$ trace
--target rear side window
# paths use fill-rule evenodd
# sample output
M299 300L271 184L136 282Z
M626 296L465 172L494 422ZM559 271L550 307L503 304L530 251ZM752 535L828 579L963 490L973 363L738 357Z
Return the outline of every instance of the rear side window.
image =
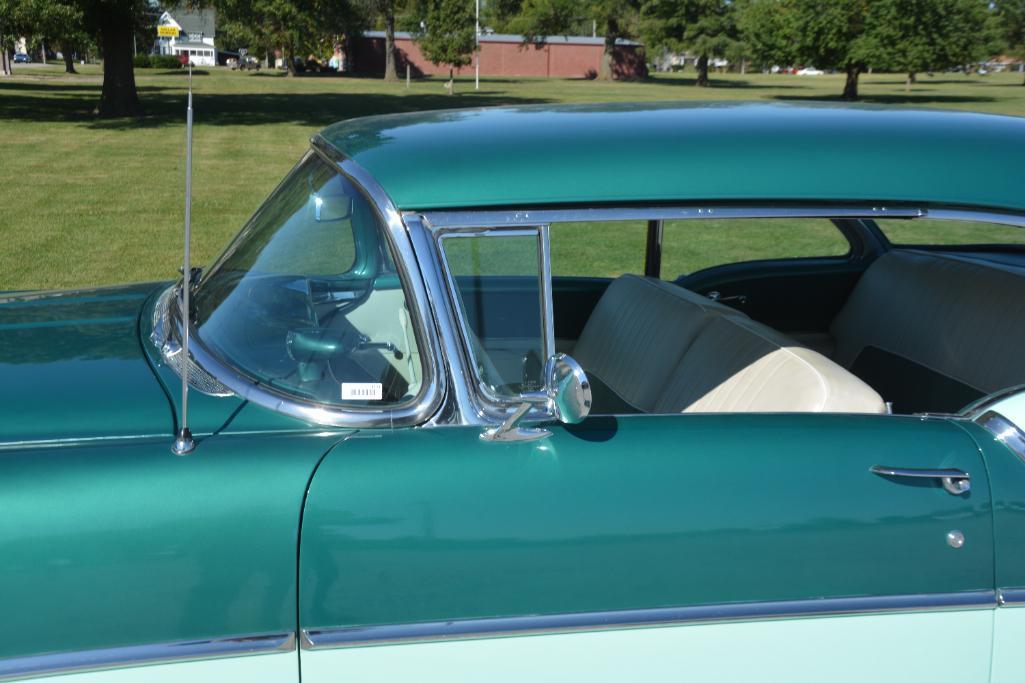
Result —
M900 246L922 246L935 245L940 246L963 245L1025 245L1025 228L999 224L964 221L929 219L914 219L912 220L877 220L876 224L890 243Z
M736 219L703 219L664 221L661 278L669 280L711 267L742 262L762 260L846 256L850 251L850 244L846 237L832 221L822 218Z

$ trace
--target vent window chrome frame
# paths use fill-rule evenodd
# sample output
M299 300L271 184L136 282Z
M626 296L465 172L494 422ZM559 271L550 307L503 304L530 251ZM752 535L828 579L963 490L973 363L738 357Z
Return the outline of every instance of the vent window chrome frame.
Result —
M331 406L306 399L262 384L246 375L245 371L222 360L204 345L194 329L190 330L190 354L194 363L205 373L243 399L312 424L350 428L390 428L420 425L428 421L442 405L447 389L447 375L437 336L437 327L413 249L401 217L387 193L364 169L317 136L311 140L312 148L308 154L317 154L361 191L378 213L383 227L383 235L393 253L423 364L421 388L417 396L405 403L386 407ZM180 299L173 297L178 305L170 305L153 340L159 348L181 339ZM171 287L177 292L181 286L180 281Z
M468 372L465 376L472 379L473 391L477 399L474 413L488 424L505 419L509 410L526 402L533 405L524 417L525 421L554 419L546 391L524 393L514 396L501 396L492 391L479 373L464 310L459 298L456 282L445 253L444 242L450 239L524 236L536 238L538 247L538 261L540 301L542 364L555 352L554 319L552 296L550 241L548 225L497 226L481 226L460 227L433 231L433 239L441 273L444 280L448 307L452 312L455 325L459 332L460 347L458 351Z

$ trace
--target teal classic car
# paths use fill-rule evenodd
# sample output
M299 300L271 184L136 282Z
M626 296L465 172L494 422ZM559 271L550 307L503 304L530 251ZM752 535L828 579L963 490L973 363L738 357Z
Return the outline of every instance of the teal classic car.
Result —
M447 111L352 120L327 128L216 261L183 282L5 295L0 300L0 588L0 679L59 677L59 681L620 681L1020 681L1025 674L1025 336L1025 120L987 115L825 106L638 104ZM182 420L181 373L191 385L187 417L196 445L184 456L171 450Z

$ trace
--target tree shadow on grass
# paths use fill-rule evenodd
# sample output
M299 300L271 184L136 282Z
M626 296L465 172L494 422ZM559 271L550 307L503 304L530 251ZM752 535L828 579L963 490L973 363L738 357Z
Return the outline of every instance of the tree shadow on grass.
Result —
M996 98L987 96L947 95L924 92L913 92L905 94L868 94L862 95L855 101L844 100L840 95L830 96L819 95L811 96L789 95L772 95L772 99L788 102L821 102L837 104L870 104L903 105L958 104L979 104L997 102Z
M748 80L740 79L718 79L711 75L709 86L699 88L696 84L696 77L648 78L637 81L649 85L655 85L690 88L699 92L708 90L729 89L748 89L797 90L802 89L806 90L811 89L810 84L796 83L774 83L769 85L754 83Z
M195 121L205 125L257 125L289 123L314 127L322 127L341 120L379 114L474 107L547 103L551 100L533 97L520 97L492 92L466 92L452 96L445 94L409 94L404 91L394 94L382 93L321 92L309 93L209 93L200 91L194 94ZM180 87L140 86L138 90L144 115L137 118L98 119L93 115L100 93L100 85L0 82L0 120L18 120L36 122L80 122L97 129L112 130L144 129L181 124L184 120L187 96Z

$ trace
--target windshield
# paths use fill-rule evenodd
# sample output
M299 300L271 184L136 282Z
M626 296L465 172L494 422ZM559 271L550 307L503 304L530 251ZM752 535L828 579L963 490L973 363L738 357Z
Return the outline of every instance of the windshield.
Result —
M418 394L423 376L413 322L392 254L383 235L384 226L373 206L351 182L313 152L297 166L260 209L202 279L192 299L196 333L206 348L257 383L308 401L345 406L375 406L406 403Z

